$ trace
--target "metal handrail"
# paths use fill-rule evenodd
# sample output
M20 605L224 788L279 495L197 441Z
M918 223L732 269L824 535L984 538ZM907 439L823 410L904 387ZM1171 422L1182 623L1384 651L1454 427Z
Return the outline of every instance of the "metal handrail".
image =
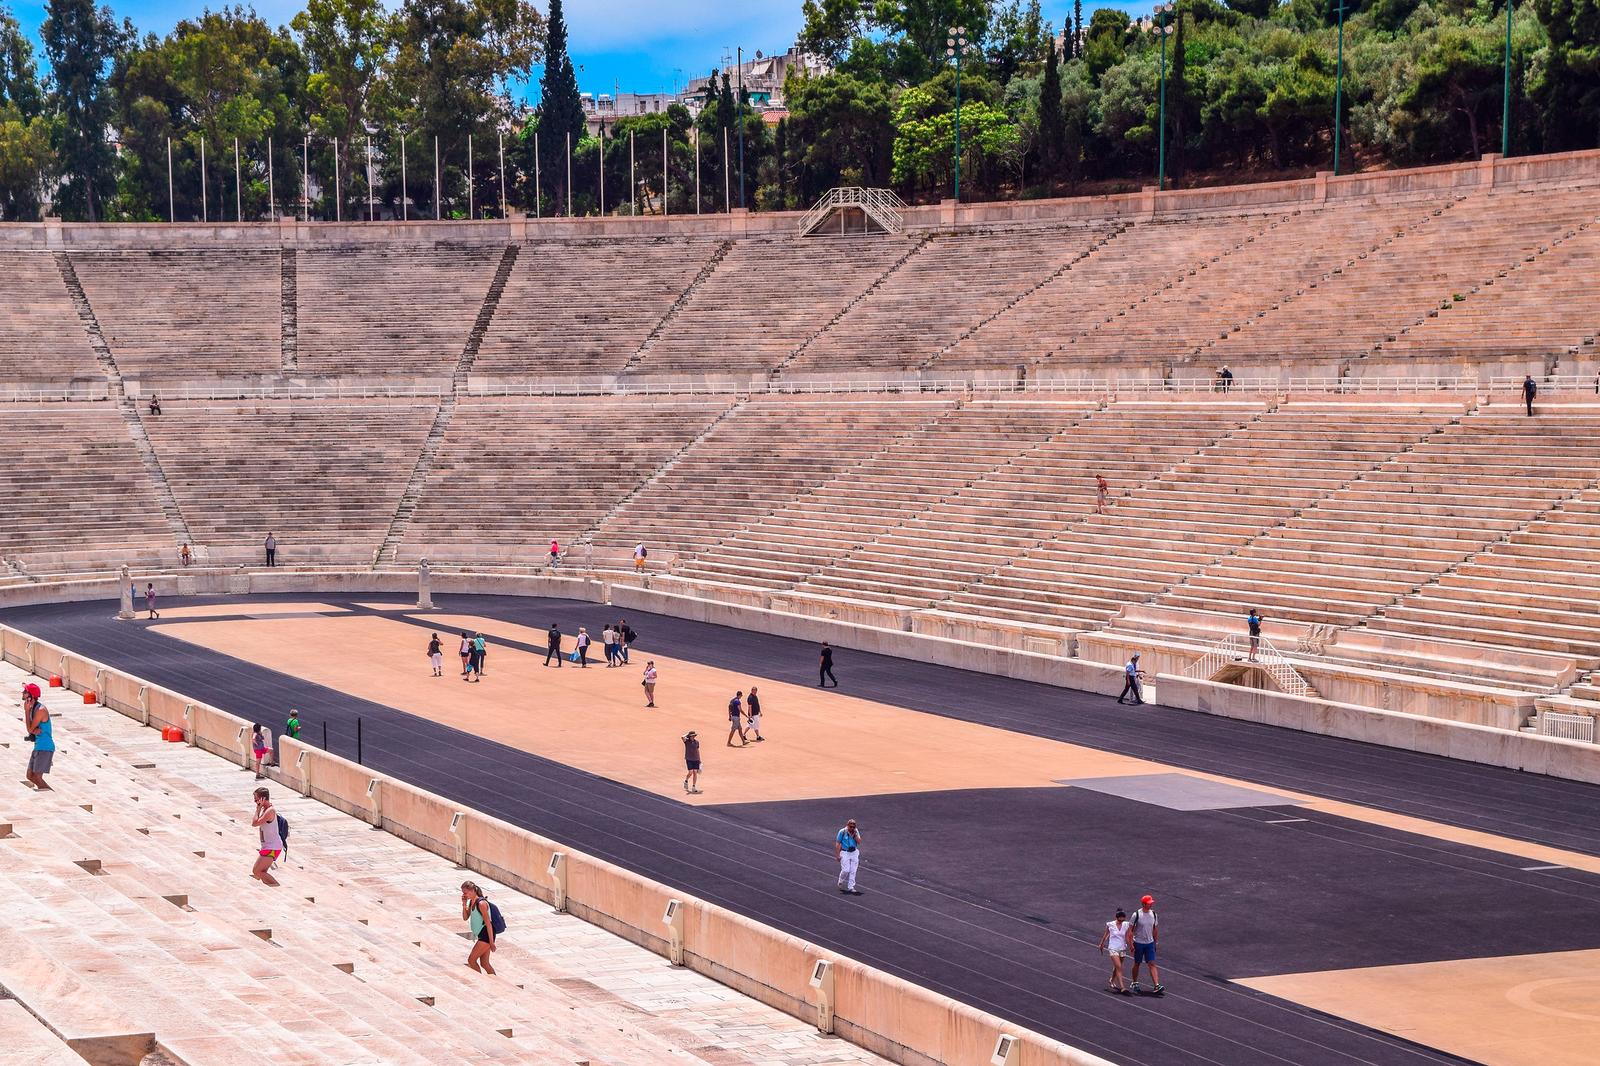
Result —
M1265 636L1256 638L1258 643L1253 664L1261 666L1285 693L1302 697L1315 695L1310 685L1298 672L1291 661L1278 650ZM1237 661L1249 652L1248 638L1233 634L1211 645L1206 654L1185 669L1185 675L1209 680L1226 664Z
M812 208L803 214L797 224L797 232L803 236L812 232L831 211L844 207L859 207L887 232L898 233L904 229L899 212L907 206L895 193L887 189L849 186L833 188L823 195Z

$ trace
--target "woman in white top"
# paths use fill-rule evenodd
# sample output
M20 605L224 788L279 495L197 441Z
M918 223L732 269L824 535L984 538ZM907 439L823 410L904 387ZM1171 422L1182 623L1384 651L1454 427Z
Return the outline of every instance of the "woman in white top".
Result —
M1108 991L1125 995L1131 994L1123 973L1123 961L1129 950L1129 939L1131 927L1123 910L1117 909L1114 921L1107 922L1098 946L1100 951L1109 955L1111 962L1111 969L1108 986Z
M602 630L602 640L607 669L618 665L616 653L616 636L612 627L608 623Z
M643 675L642 683L647 699L646 707L654 707L654 694L657 677L657 672L653 660L647 662Z

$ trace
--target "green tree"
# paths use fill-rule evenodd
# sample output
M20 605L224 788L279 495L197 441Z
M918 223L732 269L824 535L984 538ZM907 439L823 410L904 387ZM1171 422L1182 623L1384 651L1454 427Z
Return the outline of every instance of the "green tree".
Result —
M1048 42L1039 94L1038 113L1038 144L1040 164L1043 177L1051 184L1062 177L1066 154L1066 129L1060 68L1053 40Z
M550 199L557 210L565 211L567 150L568 139L575 146L582 140L586 126L574 67L568 52L567 33L561 0L550 0L546 45L546 59L540 85L540 98L537 121L529 131L525 129L523 138L529 154L524 156L525 178L530 181L533 177L532 144L531 132L537 132L541 188L552 191Z
M835 185L887 186L891 178L894 129L890 93L885 85L849 74L835 73L813 77L790 74L785 86L785 95L790 111L787 127L797 162L798 197L803 204L809 204Z
M1542 133L1547 150L1565 150L1600 146L1600 0L1534 0L1534 10L1548 37L1549 45L1544 67L1532 92L1542 109Z
M379 0L307 0L306 8L294 16L291 25L299 39L309 70L305 85L305 100L311 127L319 138L337 143L341 175L351 176L343 188L353 194L358 186L369 196L378 190L366 189L365 154L367 131L378 124L375 103L380 76L394 49L395 21ZM393 199L392 190L384 199Z
M96 7L92 0L47 0L41 36L51 70L50 106L55 116L54 147L63 180L58 195L59 208L66 217L97 222L103 215L103 201L115 188L115 153L105 134L111 120L112 100L106 88L110 64L132 34L131 26L118 26L109 7Z
M34 220L39 216L41 191L45 174L53 163L48 120L42 113L44 104L30 43L8 10L0 7L0 221Z
M906 90L901 96L896 109L893 160L893 180L912 189L944 189L953 178L954 162L955 110L938 107L937 95L923 85ZM1023 139L1019 127L1003 109L982 99L964 99L961 108L961 149L963 181L993 192L1003 179L1015 177L1021 171Z
M1120 10L1101 8L1092 13L1090 25L1083 43L1083 53L1093 80L1099 82L1107 70L1124 60L1131 23L1128 15Z

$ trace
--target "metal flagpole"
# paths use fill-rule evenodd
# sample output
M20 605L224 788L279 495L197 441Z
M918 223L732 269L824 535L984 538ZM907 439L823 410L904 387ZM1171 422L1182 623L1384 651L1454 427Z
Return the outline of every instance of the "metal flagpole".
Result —
M638 212L637 199L637 181L635 163L636 136L634 131L630 130L630 213L636 216Z
M166 140L168 189L169 195L169 222L175 222L175 206L173 188L172 161L171 140L169 136Z
M508 217L505 181L503 143L503 130L497 134L498 140L499 180L501 219Z
M273 142L270 136L267 143L268 151L269 202L269 219L277 221L273 157Z
M200 171L202 190L202 205L203 211L202 218L203 222L208 222L208 207L206 183L206 168L205 137L200 137L201 163Z
M539 137L537 130L534 135L535 188L535 197L536 219L542 217L542 208L541 167Z
M742 45L737 50L736 70L738 79L738 96L736 102L736 113L739 124L738 153L738 161L740 181L740 203L742 211L746 206L744 156L744 110L745 106L742 67Z
M724 125L724 167L725 189L725 213L731 213L731 173L729 147L729 128Z
M406 169L406 134L402 134L401 154L402 170L401 174L402 180L402 195L401 200L402 206L403 222L408 220L409 213Z
M1503 81L1502 134L1502 157L1509 156L1510 104L1510 67L1512 48L1512 0L1506 0L1506 24Z
M701 214L700 151L700 142L699 131L696 129L694 138L695 152L695 215Z
M668 215L668 159L669 145L668 130L664 127L662 132L663 152L662 216Z
M567 173L566 192L567 203L566 208L566 214L570 217L572 213L572 157L571 134L569 130L566 134L566 169Z
M309 222L309 133L304 136L303 153L303 182L302 191L303 213L303 221Z
M1342 58L1345 8L1344 0L1339 0L1338 15L1335 108L1334 119L1334 139L1333 173L1336 177L1339 173L1342 142L1341 143L1342 84L1343 62Z
M473 135L469 132L468 139L468 163L467 186L469 205L468 219L475 218L473 181Z
M366 195L369 211L369 222L374 220L375 208L372 184L373 175L372 162L371 137L369 133L366 137Z
M336 136L333 140L333 156L335 187L335 195L334 200L336 212L336 222L342 222L342 198L341 175L339 155L339 142Z
M435 217L437 221L442 218L441 193L439 145L439 140L436 134L434 140L435 170Z
M603 218L605 214L604 185L605 128L602 120L599 127L599 151L598 155L599 165L599 215Z
M235 136L234 142L236 189L236 221L242 222L242 195L240 177L241 171L240 164L239 141Z

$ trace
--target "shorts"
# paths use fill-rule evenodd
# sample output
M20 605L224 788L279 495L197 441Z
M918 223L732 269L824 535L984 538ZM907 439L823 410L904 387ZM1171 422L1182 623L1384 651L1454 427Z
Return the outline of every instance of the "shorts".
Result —
M281 856L282 852L278 850L266 849L259 849L258 856L265 857L270 857L274 862Z
M1156 960L1156 943L1138 943L1133 944L1133 957L1136 964L1141 963L1154 964Z
M1124 950L1110 949L1108 952L1109 957L1113 959L1121 959L1127 957L1128 953Z
M28 766L29 772L41 776L50 772L55 752L51 749L41 750L36 748L31 754Z
M268 754L268 749L264 748L253 749L253 756L257 761L264 759Z
M759 732L761 719L761 715L759 714L748 717L748 728Z
M487 928L483 929L480 929L477 935L476 940L481 943L489 944L490 942Z
M701 761L697 759L693 760L686 760L686 768L690 771L699 771L701 768Z

